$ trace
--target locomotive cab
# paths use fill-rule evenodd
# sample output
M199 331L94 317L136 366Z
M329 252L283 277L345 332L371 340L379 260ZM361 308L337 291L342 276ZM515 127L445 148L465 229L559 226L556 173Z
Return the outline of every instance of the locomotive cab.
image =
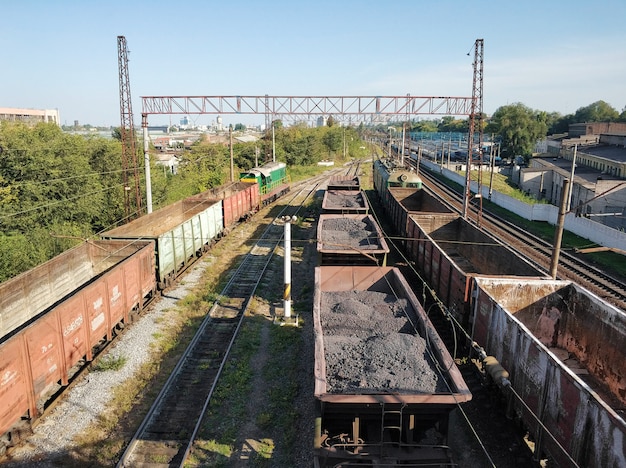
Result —
M413 172L404 170L391 172L387 181L388 187L396 187L411 188L422 189L422 183L421 179L418 175Z

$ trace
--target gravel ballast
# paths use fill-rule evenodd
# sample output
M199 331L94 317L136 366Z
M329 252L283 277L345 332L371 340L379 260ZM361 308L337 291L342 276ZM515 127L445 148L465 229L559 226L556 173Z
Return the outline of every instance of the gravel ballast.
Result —
M406 299L375 291L347 291L343 292L322 292L320 321L323 332L326 364L326 380L328 393L363 393L372 392L428 393L447 392L447 387L439 375L427 350L425 340L415 332L408 317L415 317L414 311Z
M366 207L363 195L360 191L330 190L326 192L325 201L325 206L330 209L354 208L363 209Z
M339 217L337 218L323 219L321 232L322 248L328 250L347 250L351 249L368 250L376 250L381 249L381 244L374 226L368 217L364 217L360 219Z

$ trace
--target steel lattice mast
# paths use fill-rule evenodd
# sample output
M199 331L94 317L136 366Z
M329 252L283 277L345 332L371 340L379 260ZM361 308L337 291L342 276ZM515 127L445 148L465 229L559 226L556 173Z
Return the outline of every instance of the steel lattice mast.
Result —
M462 214L463 218L467 219L469 202L471 195L470 185L471 177L470 178L473 152L473 143L476 120L478 120L479 138L479 154L482 164L483 124L482 126L483 112L483 63L484 43L483 39L477 39L474 46L475 54L473 66L474 70L473 75L473 87L470 116L469 121L468 146L466 169L465 188L465 193Z
M125 208L125 215L127 220L133 217L141 215L141 200L138 171L138 164L136 148L136 137L134 127L128 65L128 53L126 40L124 36L117 36L118 48L119 81L120 93L120 130L122 146L122 160ZM131 187L134 186L135 194L135 205L131 207Z

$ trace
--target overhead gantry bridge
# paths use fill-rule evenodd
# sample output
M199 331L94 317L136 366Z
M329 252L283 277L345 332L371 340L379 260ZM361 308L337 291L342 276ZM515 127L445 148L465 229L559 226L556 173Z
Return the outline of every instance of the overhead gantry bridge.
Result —
M148 114L177 114L192 115L196 114L239 115L265 114L267 129L273 120L311 120L321 117L331 117L337 121L355 123L361 122L372 123L386 123L392 118L404 117L408 120L414 116L421 115L468 116L472 115L472 97L400 96L264 96L152 96L142 97L142 114L146 123Z

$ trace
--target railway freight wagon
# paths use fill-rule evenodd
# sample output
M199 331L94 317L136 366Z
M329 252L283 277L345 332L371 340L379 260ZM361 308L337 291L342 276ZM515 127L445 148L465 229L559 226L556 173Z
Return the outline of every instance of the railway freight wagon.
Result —
M407 224L407 255L426 281L453 315L465 327L471 322L471 289L475 277L495 277L535 279L547 278L547 275L488 234L478 229L458 215L409 214Z
M83 285L89 282L140 247L127 247L125 243L113 242L89 241L66 251L46 262L34 268L0 284L0 341L23 325L35 319L46 312L53 304L57 303ZM151 282L144 282L144 295L151 293ZM146 267L151 267L152 263Z
M360 190L361 188L360 177L344 176L332 176L329 181L327 185L327 190Z
M388 187L386 190L386 196L382 201L387 213L398 236L402 239L409 237L407 223L411 214L453 214L452 210L445 205L435 197L426 191L413 188ZM401 240L400 244L406 249L406 240Z
M346 265L366 264L386 266L386 260L389 250L380 228L372 215L352 214L343 215L323 214L318 218L317 239L317 248L320 265L329 265L333 264Z
M270 162L245 172L240 173L240 181L246 183L253 183L257 184L262 205L264 206L274 201L286 193L290 190L286 169L286 164L282 162Z
M87 242L66 252L60 256L2 285L2 317L24 314L21 325L4 335L0 342L0 448L17 442L23 428L40 415L48 399L69 383L73 375L86 361L90 361L101 346L112 339L116 330L129 322L133 313L140 312L156 291L154 268L154 243L150 241L133 242L96 240ZM28 314L32 319L24 321Z
M484 347L487 353L495 357L509 374L510 388L503 389L513 414L523 421L535 445L536 459L549 459L551 466L567 467L574 466L597 468L626 466L626 424L624 417L626 406L626 314L574 283L554 280L525 280L477 278L474 285L475 309L473 324L473 339Z
M369 211L369 204L364 192L360 190L326 190L322 202L322 209L323 213L350 214L367 214Z
M259 209L261 201L259 189L257 185L243 182L234 182L201 193L188 198L187 200L191 202L198 202L216 200L222 200L222 209L224 229L227 229L233 226L239 221L255 213Z
M458 369L418 301L398 269L390 267L360 266L319 266L315 271L314 322L315 348L315 384L316 416L314 448L316 467L330 467L345 463L363 464L371 466L411 465L428 462L435 466L451 466L451 458L447 444L449 414L458 404L471 400L471 395Z
M218 239L224 230L223 211L223 200L203 200L185 199L141 217L119 227L106 232L100 236L104 239L120 239L129 241L142 240L151 240L155 241L156 266L156 278L160 289L169 287L173 281L177 277Z

